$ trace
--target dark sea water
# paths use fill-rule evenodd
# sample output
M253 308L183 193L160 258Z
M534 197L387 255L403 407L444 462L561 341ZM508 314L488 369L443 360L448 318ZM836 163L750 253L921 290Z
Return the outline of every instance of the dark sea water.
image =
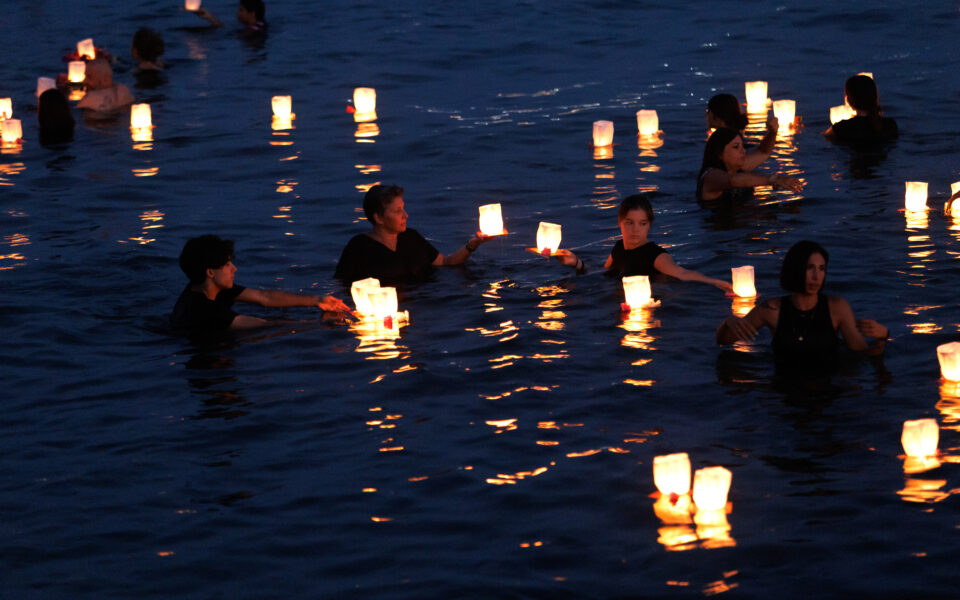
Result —
M37 1L5 4L0 96L10 96L25 128L22 149L0 153L0 310L3 386L0 422L0 598L420 598L873 597L956 597L960 546L960 392L940 379L935 347L960 337L957 295L960 225L939 210L960 172L957 58L960 6L957 2L813 3L795 1L375 3L269 2L265 39L239 35L232 1L204 1L228 25L212 30L173 2ZM185 282L175 260L186 238L210 232L237 240L238 284L349 297L330 276L348 238L369 228L359 208L363 192L375 182L402 184L411 225L447 254L459 248L477 227L477 205L500 201L510 236L487 243L468 262L400 295L412 321L395 340L372 340L349 328L327 326L309 309L245 311L295 320L212 346L196 346L166 330L167 315ZM720 291L699 283L655 282L661 305L641 318L623 319L619 286L599 269L617 236L616 205L636 190L649 192L657 213L651 236L685 266L725 279L734 265L754 264L761 297L776 297L782 254L798 239L815 238L831 252L826 291L848 298L856 314L888 324L893 338L881 360L851 360L824 390L777 385L766 332L753 344L718 348L713 330L734 308ZM134 86L129 38L147 24L166 40L167 82L133 93L153 106L153 143L132 142L127 120L78 126L74 142L52 150L38 144L33 92L36 78L67 71L60 57L86 36L116 56L115 80ZM808 183L802 194L765 189L735 212L706 212L692 198L706 133L705 100L721 90L743 97L743 82L767 79L772 99L795 98L804 130L781 140L764 171L796 174ZM685 450L696 467L722 464L734 473L726 533L663 523L653 512L652 457ZM874 73L886 113L899 122L901 138L884 156L863 158L822 139L830 107L843 102L843 80L861 70ZM899 440L903 420L937 418L942 466L906 475ZM563 224L563 243L594 267L585 277L525 251L542 220ZM357 85L378 89L376 136L344 112ZM910 221L901 209L905 180L930 182L930 214ZM663 146L638 148L634 112L644 107L658 110ZM617 124L612 159L593 159L590 124L601 118ZM292 94L295 129L271 131L270 96Z

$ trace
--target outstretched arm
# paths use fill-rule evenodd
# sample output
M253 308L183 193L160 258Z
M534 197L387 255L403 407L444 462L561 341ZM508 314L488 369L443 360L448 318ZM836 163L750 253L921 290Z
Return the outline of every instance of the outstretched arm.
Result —
M845 299L837 297L830 297L830 308L831 314L836 316L837 326L848 348L855 351L861 351L871 356L881 354L884 350L886 341L889 336L889 329L872 319L856 320L849 304ZM873 342L868 345L864 337L874 338Z
M654 267L658 271L684 281L696 281L706 283L717 287L722 290L732 292L732 285L726 281L710 278L696 271L684 268L676 264L672 258L668 253L663 252L654 260Z
M207 21L214 27L221 27L223 24L219 19L205 8L202 7L195 11L188 11Z
M737 341L748 341L753 339L761 327L767 326L771 331L775 330L779 306L774 306L771 301L764 301L752 309L747 315L741 318L734 315L726 318L719 326L716 333L716 340L718 344L728 344Z
M781 175L777 173L770 176L746 172L728 173L719 169L711 169L704 175L702 193L706 200L714 199L727 189L762 186L767 185L779 186L799 193L805 184L797 178Z
M256 304L266 307L280 308L285 307L311 307L315 306L325 311L344 312L349 312L349 307L339 299L331 296L320 297L313 295L304 295L291 293L278 290L260 290L248 288L236 297L238 301Z
M766 123L766 133L758 146L750 150L747 154L744 161L743 171L748 172L752 172L761 164L769 158L776 140L779 124L778 120L775 116L771 116Z
M469 257L480 245L489 241L497 236L490 236L476 235L469 240L465 245L449 255L445 255L439 253L433 262L433 266L454 266L464 263Z
M562 264L566 266L573 267L577 273L585 273L587 269L586 265L583 262L577 255L570 251L565 249L558 249L553 256L556 259Z

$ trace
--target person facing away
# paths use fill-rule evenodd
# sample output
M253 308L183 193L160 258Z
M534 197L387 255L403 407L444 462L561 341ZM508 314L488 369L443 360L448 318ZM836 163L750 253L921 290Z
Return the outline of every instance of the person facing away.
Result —
M39 140L42 145L57 145L72 141L75 127L75 121L71 113L68 101L60 90L55 88L44 91L38 99L38 112Z
M264 31L267 26L265 19L265 3L261 0L240 0L237 10L237 18L239 23L244 26L244 30L253 32ZM202 7L197 10L192 12L215 27L221 27L223 24L216 16Z
M839 343L836 335L839 330L848 349L873 355L882 353L890 331L872 319L857 320L848 302L840 297L822 294L829 257L827 251L817 243L804 240L793 245L784 258L780 275L780 286L790 294L780 298L765 300L756 306L744 317L730 316L721 323L716 333L717 344L727 344L742 340L752 340L762 326L768 328L773 335L772 344L778 370L795 371L819 371L822 375L831 372L835 367ZM875 339L869 346L863 336Z
M380 280L381 285L397 285L422 282L431 274L434 267L461 265L479 246L492 238L485 236L475 236L469 239L465 245L449 255L442 254L415 230L408 227L402 188L395 185L375 185L364 195L363 210L372 227L371 231L354 236L344 248L339 259L334 276L347 284L370 277Z
M215 235L204 235L187 241L179 257L179 265L190 281L177 300L170 319L173 330L192 334L210 334L230 330L255 328L268 324L265 319L239 314L232 309L232 305L237 301L277 308L298 306L305 307L315 306L325 311L324 318L343 318L350 310L342 301L334 297L297 294L276 290L263 290L248 288L233 283L237 268L233 265L234 245L233 240L224 240Z
M87 63L85 77L86 93L77 106L98 115L109 115L121 108L132 104L135 100L130 90L126 85L113 83L112 70L108 61L104 58L98 58Z
M718 129L724 127L736 130L742 138L748 123L748 116L742 112L740 103L734 95L723 93L712 96L709 101L705 113L707 125L712 129ZM752 172L770 157L776 140L779 124L777 118L772 115L766 120L766 131L759 145L747 148L743 169L747 172Z
M163 83L165 79L163 73L165 66L160 57L164 52L165 48L163 40L158 33L148 28L141 28L134 34L131 45L131 55L138 64L133 73L137 80L135 87L140 88L152 89Z
M706 203L739 200L751 197L755 187L765 185L779 186L797 192L801 191L804 186L803 182L796 178L775 173L771 175L758 174L751 171L760 163L748 163L746 149L741 135L737 130L721 126L712 133L705 146L701 169L698 175L696 193L698 201Z
M642 194L633 194L622 201L618 210L618 222L623 237L616 242L604 265L608 272L619 277L638 275L652 276L659 272L676 278L683 281L697 281L714 285L722 290L732 292L732 285L725 281L708 277L696 271L683 268L675 263L669 253L658 245L648 240L648 236L654 217L652 206L648 199ZM578 273L586 272L586 265L570 250L561 249L554 254L556 259L566 266L574 267Z
M847 103L856 113L855 117L837 122L824 132L825 136L835 142L857 147L868 148L879 146L895 139L898 135L898 127L894 119L883 116L883 109L879 103L877 87L872 77L860 74L849 78L845 84L845 98Z

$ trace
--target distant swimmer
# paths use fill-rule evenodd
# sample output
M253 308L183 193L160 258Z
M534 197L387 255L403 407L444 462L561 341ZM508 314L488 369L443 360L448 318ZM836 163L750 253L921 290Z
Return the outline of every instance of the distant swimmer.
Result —
M741 134L735 129L722 127L715 130L706 143L701 168L698 175L696 193L699 202L708 203L745 200L753 196L755 187L767 185L778 186L798 192L803 189L804 183L797 178L775 173L771 175L759 174L752 172L751 164L747 161L747 153Z
M725 281L708 277L696 271L684 268L676 264L670 254L660 246L648 240L649 231L654 219L653 209L648 199L639 193L623 199L618 211L618 221L623 237L616 242L604 265L608 272L619 277L638 275L652 276L659 272L684 281L696 281L710 284L723 290L732 292L732 285ZM571 251L560 249L554 256L564 265L573 267L581 273L586 271L586 264Z
M877 86L872 77L863 74L848 78L845 84L845 95L847 104L857 113L854 117L834 123L824 134L832 141L863 149L869 149L892 141L898 137L898 127L894 119L883 116L883 109L879 102Z
M171 325L174 330L191 334L208 334L231 330L254 328L270 324L266 319L238 314L232 309L232 305L237 301L275 308L290 307L317 307L324 311L324 318L343 320L349 312L349 308L340 300L331 296L323 297L290 293L277 290L260 290L243 287L234 283L234 276L237 270L233 263L234 245L233 240L224 240L215 235L205 235L188 240L179 257L179 265L190 281L179 297L171 315Z
M354 236L343 249L335 271L335 277L347 284L370 277L378 279L382 285L393 285L422 282L428 278L434 267L459 265L465 262L478 246L493 238L486 236L475 236L470 238L465 245L449 255L443 255L418 232L408 227L402 188L395 185L375 185L368 190L363 201L363 210L372 227L371 231Z
M240 0L237 11L237 18L247 31L264 31L267 26L265 19L265 6L263 0ZM201 6L198 10L192 12L215 27L221 27L223 24L216 16Z

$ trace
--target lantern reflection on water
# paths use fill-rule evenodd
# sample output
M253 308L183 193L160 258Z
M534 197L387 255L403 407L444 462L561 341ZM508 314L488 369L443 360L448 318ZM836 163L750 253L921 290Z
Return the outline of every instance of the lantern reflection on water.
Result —
M558 250L561 239L561 225L547 222L540 222L537 233L537 252L553 254Z
M687 494L690 490L691 474L691 464L687 453L676 453L667 455L656 456L653 460L653 468L654 484L663 496L674 494L680 496Z
M79 57L91 60L96 59L95 52L96 52L92 38L88 38L77 42L77 53Z
M948 381L955 382L960 381L960 342L951 342L937 346L938 358L943 378Z
M12 107L12 102L11 98L0 98L0 120L7 119L11 118L13 114Z
M596 148L611 146L613 142L614 128L614 124L610 121L601 120L593 122L593 144Z
M656 306L660 303L652 299L650 281L648 276L642 275L624 276L622 281L625 297L625 304L628 309L633 310L648 307Z
M37 80L37 86L35 94L38 97L44 92L49 89L56 89L56 83L53 78L45 77L39 77Z
M928 182L909 181L905 183L905 209L909 211L923 211L927 209Z
M22 134L22 129L20 119L5 119L0 126L0 137L4 146L15 146L21 142Z
M638 130L638 134L642 136L652 136L657 134L659 130L659 125L658 116L656 110L639 110L636 114Z
M768 85L766 81L753 81L745 83L745 94L748 113L765 113L767 110L767 101Z
M778 119L780 131L788 131L793 128L796 116L796 102L793 100L780 100L773 102L774 116Z
M717 466L698 469L694 474L693 490L692 497L698 511L704 510L709 511L722 509L726 506L728 494L732 479L732 473L724 467Z
M831 125L841 121L855 117L856 113L852 108L845 104L843 105L835 106L830 108L830 117Z
M754 297L757 295L754 282L754 266L747 265L731 269L732 273L732 285L734 293L739 297Z
M909 420L904 422L901 440L905 453L908 457L922 458L936 455L939 435L939 427L936 420L931 418Z
M85 71L86 61L72 61L68 63L68 82L76 84L83 83L85 78Z
M693 505L689 495L685 493L676 497L672 497L666 494L662 494L658 497L653 506L655 514L662 523L670 525L689 524L693 522L692 516L694 511ZM687 485L689 489L689 464L688 466L687 476L688 480Z
M728 547L737 545L735 541L729 534L731 527L727 519L726 513L723 508L714 510L703 510L698 508L694 516L697 537L702 541L701 547L705 549Z
M503 223L501 210L501 206L498 202L493 204L483 205L479 207L479 232L485 236L491 236L502 235L506 233Z

